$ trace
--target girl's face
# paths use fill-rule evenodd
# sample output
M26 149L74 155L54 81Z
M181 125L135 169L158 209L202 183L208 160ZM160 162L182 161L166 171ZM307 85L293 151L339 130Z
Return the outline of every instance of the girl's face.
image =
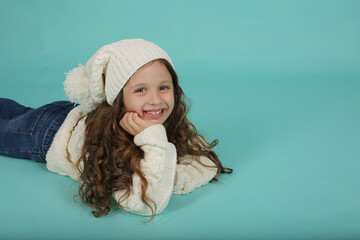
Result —
M159 61L154 61L145 65L136 71L123 88L124 105L127 112L134 112L138 113L139 117L146 121L148 121L157 124L163 124L170 115L174 107L174 88L171 75L165 65Z

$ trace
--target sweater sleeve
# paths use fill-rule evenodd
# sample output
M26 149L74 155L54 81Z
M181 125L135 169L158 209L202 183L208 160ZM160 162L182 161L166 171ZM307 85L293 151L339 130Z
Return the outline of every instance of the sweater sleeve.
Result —
M155 211L154 203L156 206L156 214L160 213L164 210L168 203L172 194L173 190L177 157L175 146L167 141L166 131L163 125L157 124L158 125L153 125L145 129L134 137L134 143L144 151L144 158L140 162L141 171L148 182L148 186L146 192L146 196L154 202L148 201ZM150 208L141 201L141 180L138 174L134 173L132 180L132 187L129 195L126 199L126 190L121 190L114 193L113 196L120 206L122 208L128 211L139 215L148 216L152 214Z
M189 193L193 191L197 188L208 183L208 182L214 178L217 172L217 168L215 164L208 158L204 156L200 156L200 161L205 165L211 167L206 167L201 164L197 161L193 159L193 157L188 155L181 160L181 164L177 164L176 169L176 173L174 186L173 193L176 194L185 194Z

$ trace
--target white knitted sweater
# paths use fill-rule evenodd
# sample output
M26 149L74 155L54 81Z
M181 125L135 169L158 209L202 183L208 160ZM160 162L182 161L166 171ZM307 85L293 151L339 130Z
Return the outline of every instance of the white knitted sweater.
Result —
M207 168L195 161L191 156L187 156L181 159L182 164L177 164L177 158L176 149L173 144L168 142L166 132L163 125L158 124L147 128L134 137L134 143L144 151L144 159L141 160L140 167L148 182L148 186L146 194L156 205L156 214L160 213L164 210L168 203L172 194L186 194L207 183L216 176L217 168ZM80 172L77 170L76 163L80 156L84 138L85 122L85 117L79 121L84 115L79 106L71 110L64 122L56 134L46 156L47 164L47 168L51 171L62 175L69 176L75 180L80 182ZM151 211L141 200L141 184L140 177L135 173L133 176L133 186L127 199L121 199L126 190L116 191L113 196L117 202L119 202L121 208L136 214L147 216L151 215ZM205 157L200 157L200 161L204 164L210 166L216 166L211 160ZM68 152L70 157L71 163L67 158Z

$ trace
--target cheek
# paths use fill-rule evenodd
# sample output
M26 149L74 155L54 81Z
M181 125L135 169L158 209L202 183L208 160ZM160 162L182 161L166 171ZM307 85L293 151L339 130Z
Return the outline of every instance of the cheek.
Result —
M172 113L174 107L175 101L174 96L172 93L170 96L169 94L167 101L168 105L171 110Z
M142 107L139 101L131 97L125 97L124 100L124 105L126 112L136 112L138 113L141 118L143 114L142 111Z

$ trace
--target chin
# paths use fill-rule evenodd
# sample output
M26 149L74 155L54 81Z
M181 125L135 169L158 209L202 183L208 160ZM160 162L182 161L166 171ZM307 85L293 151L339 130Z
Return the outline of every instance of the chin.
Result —
M146 121L157 124L162 124L165 122L162 120L155 119L151 119Z

